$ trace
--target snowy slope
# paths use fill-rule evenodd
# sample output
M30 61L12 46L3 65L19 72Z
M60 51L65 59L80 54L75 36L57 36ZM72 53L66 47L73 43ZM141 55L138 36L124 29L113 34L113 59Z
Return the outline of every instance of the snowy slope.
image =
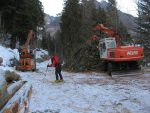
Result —
M3 63L2 64L3 66L7 66L10 65L10 59L17 58L15 59L19 60L19 54L17 49L11 50L13 49L2 47L4 46L0 46L0 57L4 58L3 59Z
M42 49L38 49L37 51L36 49L36 58L42 58L42 56L47 55L48 55L48 52L47 51Z
M3 59L3 61L2 65L6 67L9 65L10 65L10 59L16 58L19 62L19 54L18 49L13 49L13 50L9 48L6 48L2 46L0 46L0 57L4 58ZM36 51L36 58L42 58L42 56L47 55L48 55L48 52L42 49L40 49Z

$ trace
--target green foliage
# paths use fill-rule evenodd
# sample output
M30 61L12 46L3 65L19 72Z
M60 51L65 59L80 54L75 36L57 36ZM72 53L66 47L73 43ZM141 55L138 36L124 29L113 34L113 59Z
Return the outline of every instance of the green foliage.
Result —
M93 24L95 24L97 20L97 15L95 3L95 0L82 0L82 19L81 34L81 38L84 43L88 40L91 35L91 34L90 30L91 32L91 26L92 28Z
M54 51L59 57L59 62L62 62L63 58L63 57L62 53L63 55L62 49L62 45L61 41L60 30L58 30L55 35L54 43L53 47L54 45L55 50Z
M41 44L41 48L46 49L48 49L48 42L49 44L48 38L51 38L47 36L46 33L44 33L42 39ZM50 36L50 35L49 34L49 36Z
M48 40L47 38L48 46L48 50L50 54L54 53L55 51L55 47L56 39L54 39L54 37L49 36Z
M138 26L136 29L136 31L140 34L141 38L141 42L143 42L145 49L148 48L146 49L150 48L150 1L148 0L139 0L138 5L138 18L137 22Z
M106 11L102 8L99 6L99 8L97 10L97 23L104 24L106 23Z
M138 26L136 27L136 31L139 35L140 36L139 40L140 38L139 42L144 46L144 62L146 63L150 62L150 48L149 50L150 46L150 0L139 0L137 6L138 4L138 15L137 24Z
M107 13L107 26L112 28L116 30L117 32L117 27L119 19L117 9L117 4L116 0L108 0Z
M42 27L44 23L44 20L43 7L40 1L38 0L6 0L8 1L1 0L0 3L1 5L2 3L2 7L0 7L0 11L2 12L2 23L4 27L5 28L3 28L5 32L12 34L12 38L19 37L21 41L22 40L26 40L26 37L30 29L33 29L35 32L37 27ZM15 43L15 39L12 39L13 42L11 43Z
M124 41L122 40L126 39L128 38L126 38L128 34L128 30L127 29L123 24L119 18L118 13L117 4L116 0L108 0L109 4L108 2L107 16L105 17L107 17L106 26L107 26L112 29L112 30L120 35L120 40Z
M75 71L79 72L77 71L87 71L92 70L97 71L95 70L100 70L100 67L99 62L100 64L99 57L99 51L97 47L98 43L98 41L88 40L87 39L86 43L85 43L74 53L74 57L73 57L74 59L69 70Z
M62 13L60 26L61 30L61 39L63 47L63 51L64 59L66 63L70 63L72 59L72 56L74 52L78 47L79 44L81 44L81 40L82 41L80 37L81 24L81 20L82 16L80 7L81 7L79 3L79 0L68 0L65 2L65 6L64 9Z
M48 51L50 54L54 52L55 50L55 41L54 37L50 37L52 36L48 33L44 33L42 38L41 47L44 49L48 50Z

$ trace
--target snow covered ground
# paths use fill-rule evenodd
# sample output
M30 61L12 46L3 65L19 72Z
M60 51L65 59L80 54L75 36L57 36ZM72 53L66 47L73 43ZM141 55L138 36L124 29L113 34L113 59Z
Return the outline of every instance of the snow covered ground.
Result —
M48 62L44 62L39 65L39 72L19 72L23 79L27 81L32 84L33 88L33 92L31 98L30 105L30 113L57 113L55 112L62 113L117 113L150 113L150 77L150 73L145 74L148 76L141 75L141 76L124 77L118 78L112 78L108 76L104 73L74 73L62 72L65 82L63 83L52 83L55 79L54 73L54 69L51 68L50 67L46 73L46 66Z
M4 46L0 46L0 57L4 58L3 59L3 61L2 65L6 67L6 66L10 65L10 59L17 58L15 59L19 60L19 54L17 49L11 50L13 49L2 47Z
M7 70L13 70L20 74L23 80L27 81L26 85L27 84L32 84L33 90L29 106L29 113L150 113L150 71L148 71L144 74L139 76L123 77L117 78L113 78L109 77L106 73L96 73L92 72L86 73L76 73L62 72L65 82L63 83L54 83L55 75L54 68L48 68L48 70L46 73L46 67L49 62L50 61L46 61L41 63L37 63L37 72L21 72L17 71L13 68L9 68L8 66L0 66L0 69Z

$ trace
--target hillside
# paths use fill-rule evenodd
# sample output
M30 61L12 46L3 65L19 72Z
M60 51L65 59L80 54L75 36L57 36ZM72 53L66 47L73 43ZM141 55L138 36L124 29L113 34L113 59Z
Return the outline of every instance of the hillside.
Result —
M136 17L131 16L133 15L127 14L126 13L119 11L121 10L118 10L118 14L120 19L127 28L128 28L130 34L131 33L132 35L136 35L136 32L135 34L134 29L136 25L135 21L136 19ZM59 29L60 17L54 17L47 14L45 14L45 22L46 26L45 24L46 31L51 33L53 35L56 31L57 30ZM108 4L106 1L99 2L97 1L94 3L96 4L96 8L98 8L100 6L106 10L106 8Z
M45 14L45 19L44 17L45 22L45 26L46 32L48 32L52 35L50 36L54 36L54 35L59 28L60 17L54 17L47 14Z
M136 22L135 24L136 19L137 18L132 16L132 15L122 12L119 10L118 11L119 19L123 22L124 26L126 26L130 34L131 32L131 35L135 35L136 33L135 34L134 29L136 26ZM97 1L96 4L97 9L99 6L99 5L106 10L108 3L106 1L102 1L101 3Z

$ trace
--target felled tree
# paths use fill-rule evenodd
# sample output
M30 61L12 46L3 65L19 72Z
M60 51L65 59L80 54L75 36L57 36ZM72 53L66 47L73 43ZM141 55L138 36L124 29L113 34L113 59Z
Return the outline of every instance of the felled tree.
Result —
M74 61L72 63L70 70L77 71L81 71L96 70L100 70L99 67L100 67L99 64L100 63L99 56L98 45L98 41L89 40L77 50L74 55Z

